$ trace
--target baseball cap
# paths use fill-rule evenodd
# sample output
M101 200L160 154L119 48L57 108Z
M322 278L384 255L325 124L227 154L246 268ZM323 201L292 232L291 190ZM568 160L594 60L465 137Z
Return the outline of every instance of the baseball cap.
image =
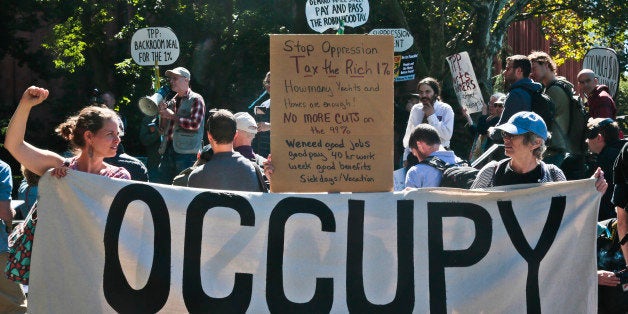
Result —
M239 112L235 114L234 115L234 116L236 120L237 129L240 130L251 133L256 134L257 132L257 124L255 120L249 113L243 112Z
M494 103L495 104L499 104L503 105L505 103L506 97L507 96L502 96L498 98Z
M604 127L615 122L613 119L609 118L589 118L587 125L586 135L588 139L592 139L596 137Z
M543 138L543 140L547 140L548 134L547 127L541 116L533 112L526 111L522 111L511 116L507 123L495 127L495 128L503 131L510 134L517 135L523 134L529 132L531 132Z
M170 77L174 75L176 75L184 77L188 79L190 79L190 73L186 68L182 67L178 67L176 68L171 70L167 70L165 73L166 76Z

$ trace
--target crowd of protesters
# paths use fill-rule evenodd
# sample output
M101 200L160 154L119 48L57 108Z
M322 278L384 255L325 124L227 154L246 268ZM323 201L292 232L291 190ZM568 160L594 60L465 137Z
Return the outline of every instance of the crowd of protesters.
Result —
M25 91L7 129L5 147L23 167L26 197L30 198L21 210L21 217L37 217L37 204L29 192L36 191L38 177L50 169L53 176L64 177L69 169L110 177L222 190L268 192L274 170L268 147L261 147L254 153L256 134L264 132L263 142L268 145L270 99L257 106L253 116L245 112L233 113L224 109L207 110L202 96L192 91L190 72L182 66L166 71L174 96L158 104L158 115L145 117L140 128L140 141L146 148L146 164L124 153L121 143L125 121L112 109L115 99L110 92L101 105L94 104L82 109L78 115L70 117L56 129L57 133L72 144L74 150L66 156L36 147L25 141L26 123L31 109L45 101L49 94L48 89L32 86ZM463 107L463 113L474 142L472 149L464 158L474 162L493 145L502 146L505 158L484 163L470 188L475 189L504 185L566 181L573 173L578 178L595 177L595 188L603 195L600 207L600 232L608 231L618 243L621 262L611 267L606 258L599 262L600 312L612 313L626 311L626 302L618 302L621 274L627 272L628 254L628 216L627 210L628 162L628 144L624 144L616 120L617 109L605 86L599 84L592 70L585 69L578 74L579 102L587 106L590 119L585 129L586 141L577 145L564 130L569 127L569 104L576 91L571 83L560 83L572 88L571 93L555 83L566 79L557 75L556 66L550 56L542 52L534 52L529 56L517 55L508 57L503 75L508 86L503 92L493 94L479 116L474 118ZM407 189L439 186L443 173L442 169L432 167L426 161L436 158L445 164L458 164L464 161L454 154L450 146L454 125L454 110L440 99L441 87L436 79L427 76L419 81L416 92L405 96L406 103L400 113L405 121L400 127L396 121L395 129L399 140L398 152L403 158L405 180L403 184ZM0 232L1 265L9 259L7 238L15 212L10 205L12 185L10 167L0 162L1 189ZM2 276L0 280L0 312L26 312L26 298L19 284ZM551 127L533 110L531 94L525 90L544 91L556 105L555 117ZM594 158L587 164L580 146L587 147ZM270 71L262 81L269 95ZM573 170L569 159L577 160L581 169ZM203 146L203 137L209 138L208 145Z

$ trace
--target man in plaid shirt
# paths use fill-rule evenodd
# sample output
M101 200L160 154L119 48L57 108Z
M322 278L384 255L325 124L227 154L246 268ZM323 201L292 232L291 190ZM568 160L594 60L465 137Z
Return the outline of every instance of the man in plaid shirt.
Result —
M185 169L192 166L196 160L197 154L202 149L205 109L205 104L202 96L192 91L189 86L190 80L190 72L181 66L171 70L166 71L165 75L169 78L171 89L177 94L173 98L159 105L160 125L160 131L164 136L159 150L161 157L159 168L159 177L155 182L170 184L176 175Z

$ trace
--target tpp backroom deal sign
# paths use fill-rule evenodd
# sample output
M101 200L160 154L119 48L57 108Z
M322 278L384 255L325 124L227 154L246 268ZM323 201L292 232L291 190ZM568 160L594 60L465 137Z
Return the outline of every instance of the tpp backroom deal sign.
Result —
M151 27L139 29L135 32L131 41L131 52L133 60L139 65L143 66L162 65L169 65L175 62L178 58L180 50L179 42L175 34L170 28L164 27Z

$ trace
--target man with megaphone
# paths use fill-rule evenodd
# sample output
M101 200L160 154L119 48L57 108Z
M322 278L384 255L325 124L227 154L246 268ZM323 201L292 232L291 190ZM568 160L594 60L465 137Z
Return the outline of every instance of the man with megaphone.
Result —
M205 108L203 97L190 89L190 72L181 66L165 72L170 84L170 89L177 94L171 99L158 104L160 118L159 129L163 137L159 150L161 157L158 171L159 177L154 181L170 185L176 174L193 165L196 160L197 154L202 148Z

